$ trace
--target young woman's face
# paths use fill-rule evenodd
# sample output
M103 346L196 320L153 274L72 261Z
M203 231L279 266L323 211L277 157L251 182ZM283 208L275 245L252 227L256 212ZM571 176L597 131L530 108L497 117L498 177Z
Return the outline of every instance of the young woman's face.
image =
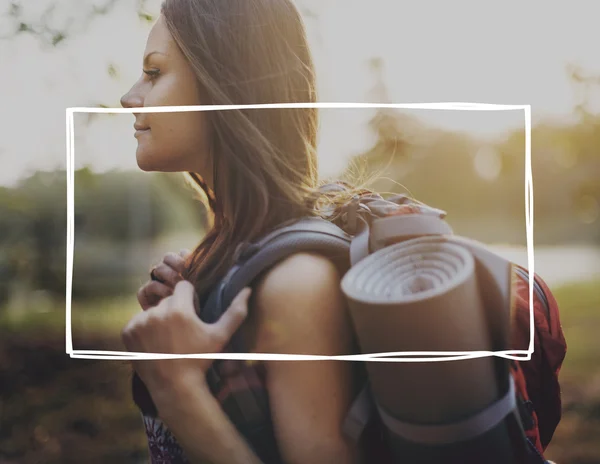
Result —
M210 186L212 182L211 175L210 145L208 125L205 112L192 111L187 112L153 113L135 113L135 136L138 142L136 154L138 166L145 171L159 171L168 172L189 171L199 173ZM201 105L196 77L191 67L170 34L162 16L153 27L148 38L144 55L143 75L121 99L122 106L127 108L163 106Z

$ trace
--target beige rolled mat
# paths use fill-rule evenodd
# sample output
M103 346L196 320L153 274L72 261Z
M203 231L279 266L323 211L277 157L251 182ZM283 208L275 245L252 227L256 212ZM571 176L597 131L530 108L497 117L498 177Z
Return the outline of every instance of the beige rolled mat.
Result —
M415 238L381 248L355 264L342 279L342 289L346 296L362 353L495 351L507 348L510 307L512 264L488 250L477 242L453 235L432 235ZM505 393L508 383L499 386L497 362L492 356L473 359L433 362L366 362L371 388L379 406L396 419L410 423L428 425L452 423L472 416L496 401Z

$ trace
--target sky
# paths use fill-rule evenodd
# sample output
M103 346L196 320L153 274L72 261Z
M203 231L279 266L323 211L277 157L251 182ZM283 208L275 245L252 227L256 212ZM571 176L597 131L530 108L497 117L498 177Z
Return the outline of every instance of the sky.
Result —
M600 72L597 45L600 41L596 10L600 7L594 0L565 2L517 1L487 2L454 0L450 2L427 0L411 2L380 0L297 0L297 4L310 7L318 16L305 19L317 68L320 102L378 102L382 97L374 92L375 79L367 65L369 58L380 57L384 62L383 76L392 103L446 102L450 101L507 104L531 104L534 123L543 119L569 121L579 97L567 77L566 66L575 64L590 73ZM24 3L24 17L36 19L49 4L57 5L50 21L58 26L72 20L76 30L57 47L45 46L29 33L0 41L0 56L5 67L0 80L1 117L0 158L3 162L0 185L11 185L35 169L65 168L65 107L104 105L119 107L119 98L139 76L143 51L150 26L138 20L135 1L120 0L110 12L86 24L85 17L94 4L104 3L99 0L38 0ZM94 169L136 168L132 115L98 115L86 126L86 114L75 118L75 165L91 164ZM321 110L320 165L324 176L341 171L347 158L368 148L374 140L364 124L372 115L372 109ZM423 121L445 129L463 131L482 137L496 137L524 125L523 112L481 112L412 110ZM4 36L11 24L3 15L0 21L0 36ZM159 1L149 0L146 8L149 13L158 13ZM0 15L9 8L9 0L0 0ZM593 110L600 108L598 95L593 95ZM116 69L115 79L107 74L109 64Z

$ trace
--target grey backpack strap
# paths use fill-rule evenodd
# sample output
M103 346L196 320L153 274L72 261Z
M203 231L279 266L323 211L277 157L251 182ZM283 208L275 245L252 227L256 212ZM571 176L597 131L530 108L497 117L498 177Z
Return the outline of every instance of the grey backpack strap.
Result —
M437 425L421 425L406 423L395 418L378 406L378 410L381 418L386 427L395 435L415 443L437 446L466 441L485 434L499 424L510 414L515 414L517 409L514 380L510 376L509 381L509 389L503 397L479 413L462 421L451 424Z
M343 433L347 436L355 443L359 442L361 436L373 417L375 410L375 405L372 398L370 389L368 383L361 391L352 404L343 423Z
M237 251L237 262L211 293L202 307L199 315L205 322L212 323L217 321L241 289L249 285L262 273L283 259L297 252L306 251L318 252L340 263L341 266L347 266L350 237L332 223L319 218L306 218L285 224L254 243L241 245ZM256 424L261 416L265 417L269 415L268 406L265 408L265 396L233 395L233 399L242 417L251 418ZM218 360L211 367L206 374L210 385L216 388L221 380L218 371ZM228 349L238 353L246 351L238 331L231 339ZM245 375L254 375L252 369ZM266 418L262 423L269 423ZM247 381L245 377L239 381Z
M211 323L216 322L224 311L228 308L235 296L245 287L250 285L260 274L291 254L299 252L317 252L328 257L343 267L349 268L348 255L351 237L335 225L326 220L315 217L309 217L294 222L277 229L255 243L242 245L239 250L237 263L234 265L209 296L206 302L201 309L200 316L206 322Z

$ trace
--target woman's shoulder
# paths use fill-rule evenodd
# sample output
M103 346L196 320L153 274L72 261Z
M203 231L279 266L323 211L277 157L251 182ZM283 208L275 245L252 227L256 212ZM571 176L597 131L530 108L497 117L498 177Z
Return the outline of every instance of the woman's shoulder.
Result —
M292 297L301 299L310 298L312 293L322 296L339 293L341 277L336 266L330 259L317 253L303 252L298 252L281 261L267 272L260 280L257 285L257 295L264 301L287 299Z
M341 277L336 266L326 257L314 253L298 252L282 261L265 274L256 285L254 292L254 309L258 315L259 331L264 334L258 338L269 345L264 347L265 350L276 350L290 348L279 344L281 342L293 344L293 340L307 336L307 329L317 338L322 334L328 334L333 330L338 331L345 322L346 305L340 286Z

